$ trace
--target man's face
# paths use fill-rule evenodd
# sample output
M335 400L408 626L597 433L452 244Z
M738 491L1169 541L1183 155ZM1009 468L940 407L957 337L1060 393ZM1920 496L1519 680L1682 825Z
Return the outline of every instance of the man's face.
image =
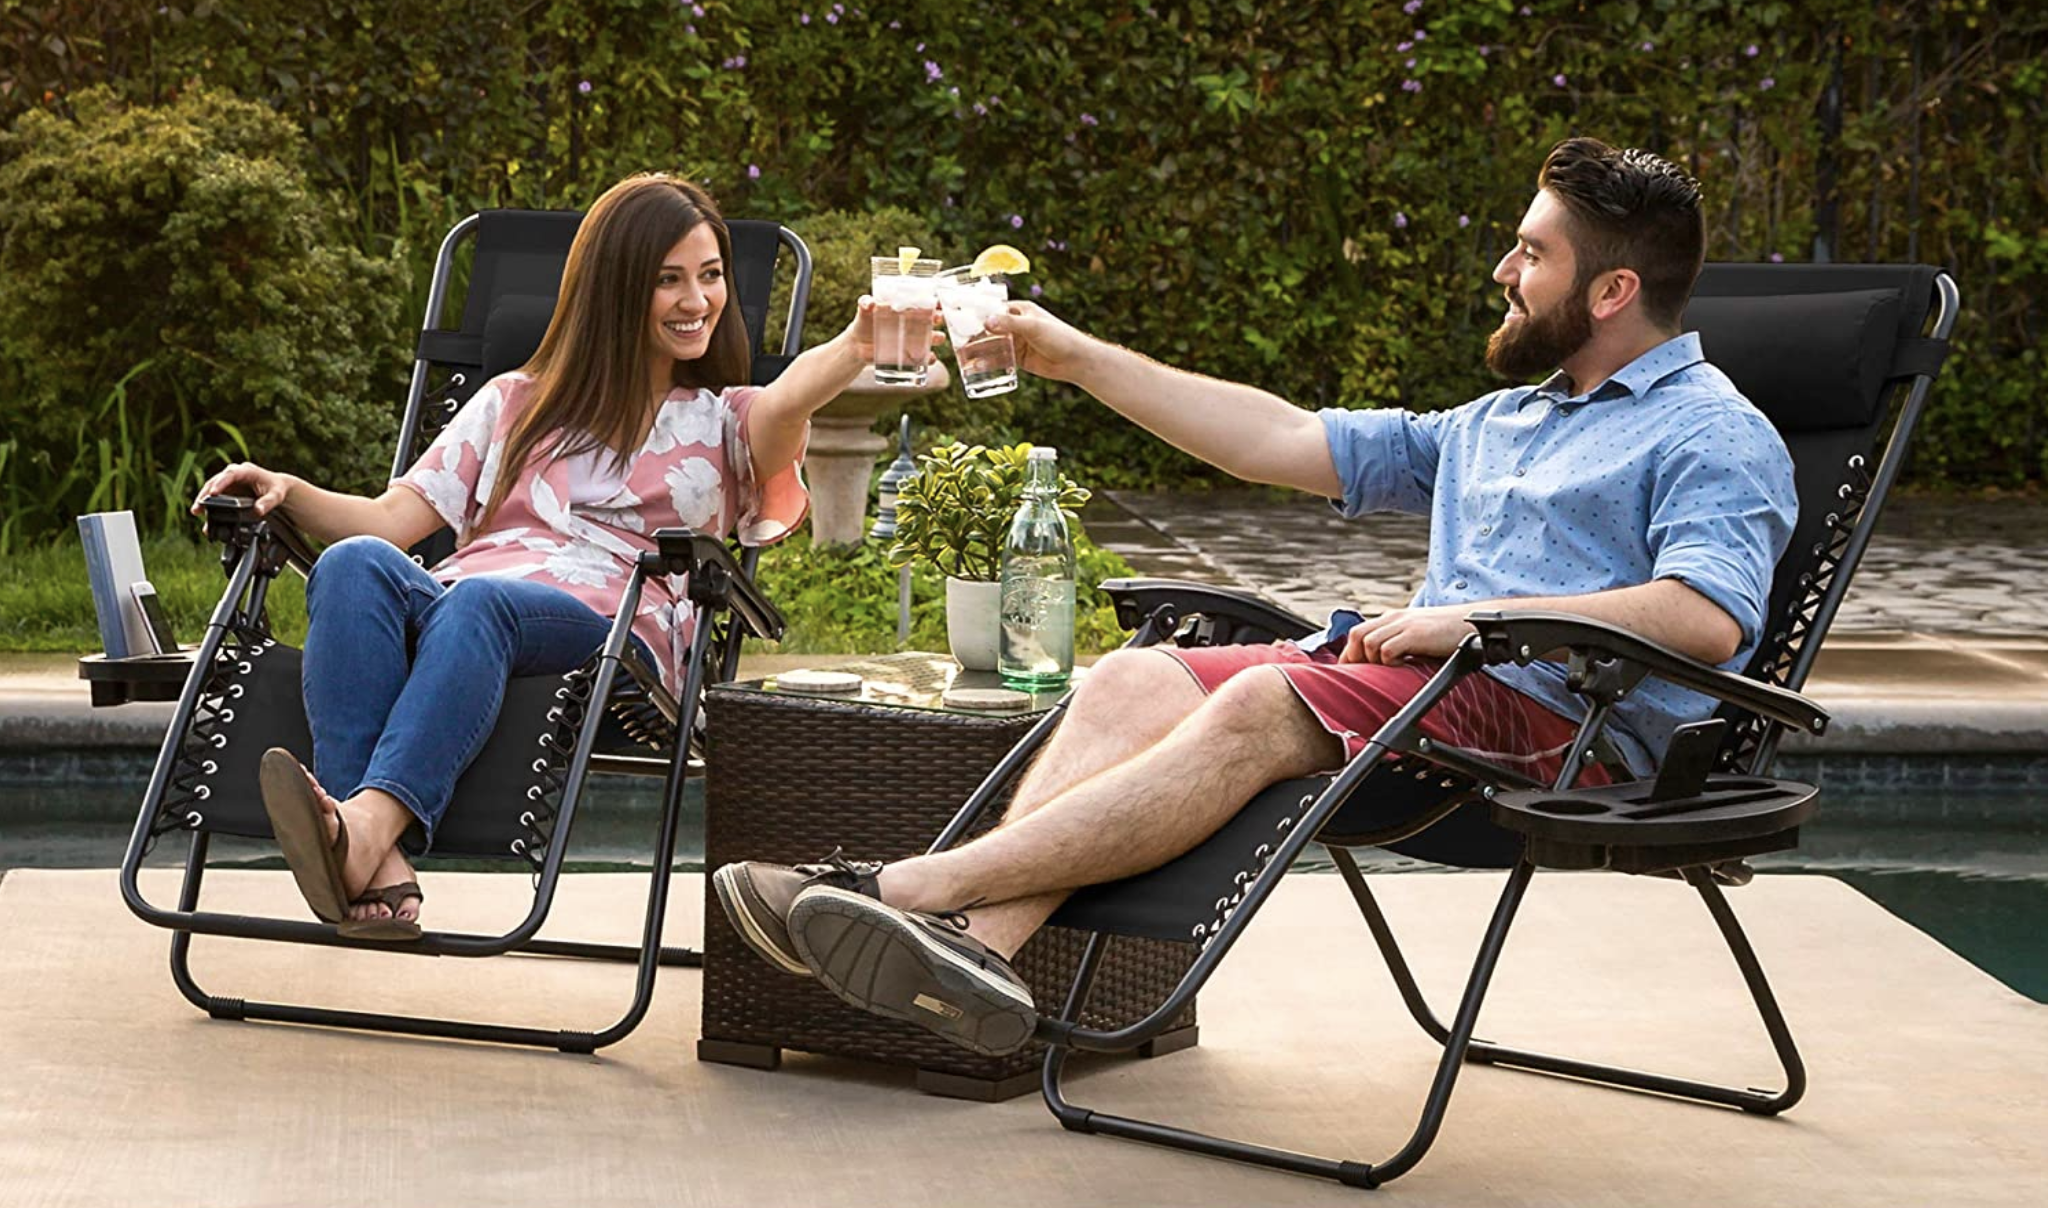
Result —
M1593 336L1588 290L1577 289L1575 255L1566 233L1567 211L1548 191L1539 191L1518 228L1516 245L1498 262L1491 278L1504 286L1509 310L1500 327L1490 336L1485 354L1488 367L1497 374L1521 381L1556 369Z

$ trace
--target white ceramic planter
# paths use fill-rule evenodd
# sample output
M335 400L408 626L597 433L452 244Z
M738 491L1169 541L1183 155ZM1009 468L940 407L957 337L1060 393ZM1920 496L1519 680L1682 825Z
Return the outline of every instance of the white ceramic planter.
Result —
M946 605L948 644L954 659L966 670L993 671L997 666L1000 599L1000 583L991 581L978 581L949 577L946 581Z

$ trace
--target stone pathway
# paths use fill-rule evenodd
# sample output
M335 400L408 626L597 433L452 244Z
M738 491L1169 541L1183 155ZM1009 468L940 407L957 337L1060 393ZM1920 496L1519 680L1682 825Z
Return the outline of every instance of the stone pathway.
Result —
M1088 532L1146 575L1219 578L1246 586L1305 616L1318 619L1335 607L1390 608L1406 604L1419 580L1427 551L1428 523L1421 517L1382 513L1347 522L1320 500L1276 490L1236 489L1206 493L1109 492L1114 509L1092 508L1086 518ZM1908 632L2008 638L2048 638L2048 503L2029 501L1950 502L1895 500L1867 550L1834 632Z

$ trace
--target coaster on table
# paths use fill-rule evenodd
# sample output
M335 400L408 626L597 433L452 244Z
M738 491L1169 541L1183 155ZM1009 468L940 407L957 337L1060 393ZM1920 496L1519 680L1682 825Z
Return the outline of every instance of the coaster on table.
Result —
M998 711L1015 711L1029 708L1033 698L1028 693L1002 688L950 687L943 693L942 702L946 707L973 710Z
M836 694L858 694L865 683L860 675L846 672L818 670L795 670L776 675L776 684L780 688L796 691Z

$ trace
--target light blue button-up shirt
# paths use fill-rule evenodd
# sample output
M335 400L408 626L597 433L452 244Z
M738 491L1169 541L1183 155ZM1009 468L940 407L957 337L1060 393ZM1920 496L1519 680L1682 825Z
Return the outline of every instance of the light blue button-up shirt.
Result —
M1574 596L1674 577L1704 595L1740 624L1741 648L1723 667L1739 670L1757 645L1776 561L1789 541L1797 506L1791 460L1775 429L1702 354L1697 336L1688 332L1650 350L1588 394L1575 395L1561 372L1540 385L1500 390L1443 413L1330 409L1320 413L1344 495L1334 504L1345 517L1386 510L1428 514L1432 520L1427 574L1411 605L1421 607L1539 596ZM1605 732L1636 775L1650 774L1676 726L1708 716L1715 705L1709 697L1650 678L1616 707ZM1569 718L1584 717L1585 701L1566 689L1563 663L1489 666L1485 672Z

